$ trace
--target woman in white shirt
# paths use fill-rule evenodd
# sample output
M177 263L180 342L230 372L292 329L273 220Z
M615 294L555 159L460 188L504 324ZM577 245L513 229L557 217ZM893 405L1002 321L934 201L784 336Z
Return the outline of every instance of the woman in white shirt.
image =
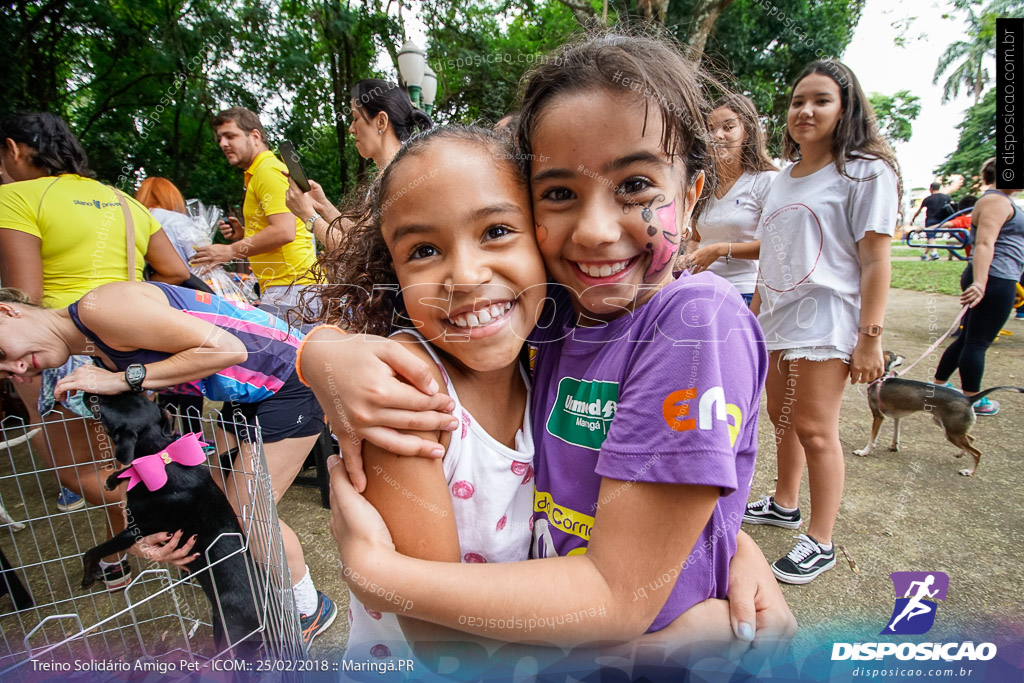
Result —
M719 182L714 195L696 218L690 247L693 251L686 257L686 266L693 274L708 269L726 279L736 287L749 306L756 284L760 243L754 236L768 189L778 170L767 157L765 139L754 104L744 95L733 93L720 98L716 103L709 119L709 128L714 139Z

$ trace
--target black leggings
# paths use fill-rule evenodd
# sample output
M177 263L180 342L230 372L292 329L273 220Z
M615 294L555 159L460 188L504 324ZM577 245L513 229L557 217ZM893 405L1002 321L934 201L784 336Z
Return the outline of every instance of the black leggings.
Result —
M955 370L959 369L962 389L968 392L977 392L981 390L981 383L984 372L986 351L995 339L1012 311L1016 296L1017 280L989 277L983 298L974 308L968 310L963 319L963 331L943 353L935 373L935 378L942 382L947 381ZM968 264L961 277L961 287L964 291L973 281L972 265Z

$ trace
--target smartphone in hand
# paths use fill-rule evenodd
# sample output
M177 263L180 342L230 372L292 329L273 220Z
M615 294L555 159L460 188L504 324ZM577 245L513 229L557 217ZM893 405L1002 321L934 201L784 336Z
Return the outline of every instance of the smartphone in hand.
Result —
M307 177L292 143L289 141L284 141L280 144L279 151L288 169L290 176L302 192L309 192L311 188Z

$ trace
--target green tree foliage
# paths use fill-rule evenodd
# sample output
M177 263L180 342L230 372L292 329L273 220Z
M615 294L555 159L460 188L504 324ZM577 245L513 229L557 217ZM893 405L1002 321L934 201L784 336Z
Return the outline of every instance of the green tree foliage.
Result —
M167 176L188 196L224 206L237 205L243 196L240 172L228 166L215 143L209 121L218 110L234 104L260 111L274 144L283 138L294 141L309 175L322 182L334 199L350 191L371 172L347 135L352 86L364 77L396 78L397 52L405 37L401 14L412 10L395 0L12 0L0 15L0 29L15 39L0 41L0 77L6 88L0 111L50 110L66 118L81 139L100 178L131 191L142 174ZM841 55L860 16L861 0L649 0L422 0L417 11L428 32L428 58L440 80L434 116L440 122L493 122L516 107L521 76L587 21L661 21L678 38L726 76L728 83L751 95L764 115L777 148L789 83L802 66L816 57Z
M872 93L869 98L875 115L878 128L887 139L890 145L894 147L897 142L908 142L912 134L912 122L921 112L920 98L910 94L909 90L902 90L890 95Z
M562 3L551 0L535 4L529 1L522 6L485 1L452 2L448 0L425 0L422 17L427 27L430 48L429 60L438 76L437 107L433 115L441 122L478 122L491 125L516 107L519 82L524 73L558 45L580 28L569 8Z
M779 154L788 106L789 90L794 79L807 64L817 59L838 59L851 41L863 7L863 0L775 0L768 2L753 0L736 0L717 19L706 43L704 61L724 82L752 99L763 118L773 153ZM696 0L676 0L670 7L669 16L683 18L689 15ZM673 26L677 36L685 34L688 25L681 23Z
M968 109L962 122L958 125L959 137L956 149L947 158L945 162L936 168L936 173L946 179L954 175L962 175L965 180L963 187L956 193L957 197L966 194L977 194L980 187L980 169L984 161L996 154L996 88L990 88L977 104Z

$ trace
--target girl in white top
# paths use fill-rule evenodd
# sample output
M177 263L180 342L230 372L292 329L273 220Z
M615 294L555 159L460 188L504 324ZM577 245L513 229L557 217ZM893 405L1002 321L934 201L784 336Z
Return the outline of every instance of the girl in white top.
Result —
M433 361L443 379L444 390L456 402L452 413L460 419L460 426L452 433L442 464L444 480L451 495L451 510L458 533L459 553L463 562L515 562L527 559L532 536L534 442L530 426L529 389L524 413L510 423L521 421L522 426L515 434L512 446L497 441L460 401L454 384L436 350L416 330L395 334L403 339L415 338ZM362 662L383 659L410 659L412 654L396 614L376 612L365 607L354 595L350 594L349 621L350 629L345 658ZM398 475L387 471L378 463L366 469L370 479L377 475L399 495L411 496L413 504L421 505L420 514L447 517L449 509L415 497ZM528 388L529 378L521 365L522 381Z
M805 460L808 468L813 519L793 550L771 566L778 580L803 584L835 565L832 534L844 486L844 455L839 439L839 414L845 383L871 382L883 373L881 333L890 278L890 246L897 215L900 182L893 152L879 134L869 104L854 74L843 63L818 61L807 66L794 83L788 115L784 156L796 163L784 169L771 185L756 236L761 241L759 281L752 308L759 316L771 357L766 385L767 408L775 429L779 480L775 494L748 505L743 521L795 529L802 525L798 497Z
M529 419L529 383L522 364L524 341L536 324L546 296L546 274L536 239L526 182L502 138L485 129L456 127L431 130L410 140L381 175L362 214L319 262L329 284L320 293L324 320L341 323L347 330L389 334L429 365L437 386L451 397L458 422L453 431L415 433L436 442L443 459L403 458L367 442L362 450L368 482L364 494L383 516L398 551L422 559L478 563L526 561L532 534L533 493L533 441ZM383 586L377 594L395 606L392 614L368 610L352 595L347 658L355 662L409 660L414 642L432 640L467 640L469 636L402 615L412 606ZM299 361L308 380L311 366L327 376L346 369L334 365L333 345L346 342L341 330L319 327L305 339ZM332 395L317 396L328 407L337 403L338 384L330 383ZM368 577L343 573L345 581L367 587ZM347 423L331 425L345 439Z
M734 93L718 99L709 118L709 127L715 142L716 166L718 181L714 194L697 217L685 265L693 274L707 269L724 278L734 285L749 305L752 299L757 277L757 262L760 246L755 234L769 186L778 172L767 156L765 140L753 102L743 95Z

